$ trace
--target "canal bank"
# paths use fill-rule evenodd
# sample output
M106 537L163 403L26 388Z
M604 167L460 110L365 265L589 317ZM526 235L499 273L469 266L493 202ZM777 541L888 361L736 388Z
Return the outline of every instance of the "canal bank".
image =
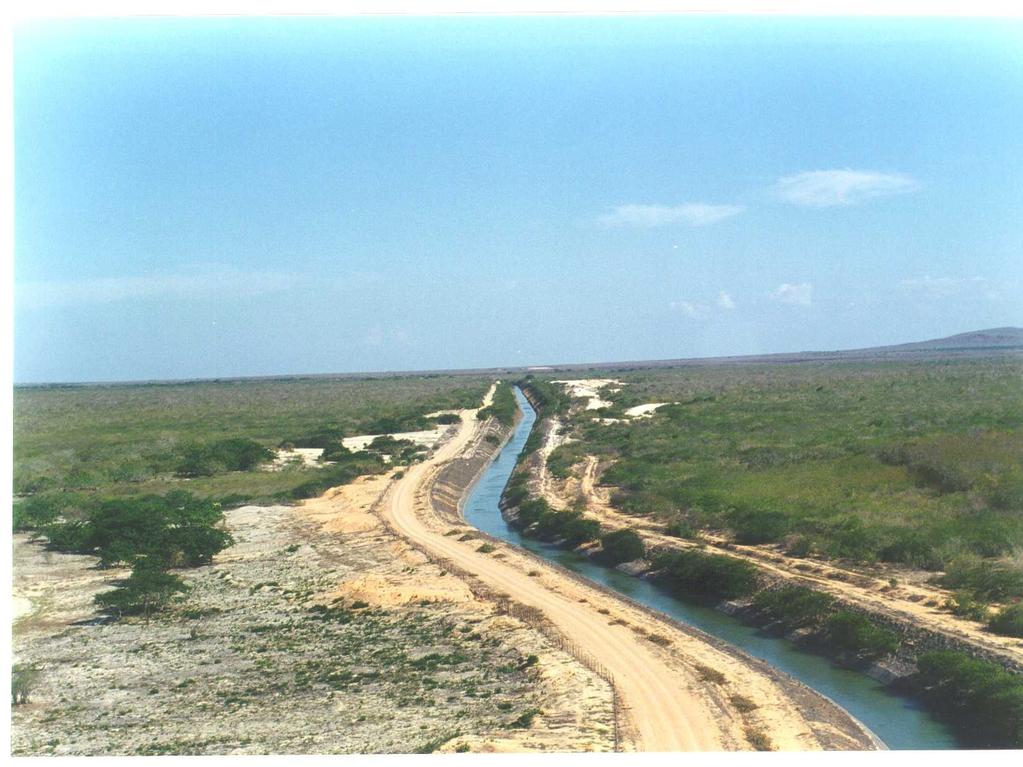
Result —
M677 622L717 638L791 677L841 706L892 749L945 749L959 747L950 730L910 700L893 694L882 685L860 673L837 667L825 658L800 650L789 640L768 635L712 608L691 604L666 593L649 582L601 565L580 554L524 537L506 524L499 506L501 495L536 420L536 413L519 390L515 392L522 415L510 439L491 464L485 468L463 505L464 519L490 535L516 545L604 588L611 589L641 606L658 612Z

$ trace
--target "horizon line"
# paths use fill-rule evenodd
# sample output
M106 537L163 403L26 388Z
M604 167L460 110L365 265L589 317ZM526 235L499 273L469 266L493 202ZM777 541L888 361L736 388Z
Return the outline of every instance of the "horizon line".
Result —
M198 377L73 381L53 381L13 382L13 388L164 385L319 378L354 378L437 376L442 375L463 376L501 372L556 371L560 369L626 366L668 367L674 364L739 361L759 362L765 359L810 355L890 353L964 352L990 350L1010 351L1023 348L1023 327L1003 326L962 332L943 337L876 346L841 349L770 352L752 354L630 360L550 363L526 365L480 367L305 373L272 373L257 375L202 376ZM900 347L939 342L967 335L1012 331L1022 334L1018 344L1006 345L917 349Z

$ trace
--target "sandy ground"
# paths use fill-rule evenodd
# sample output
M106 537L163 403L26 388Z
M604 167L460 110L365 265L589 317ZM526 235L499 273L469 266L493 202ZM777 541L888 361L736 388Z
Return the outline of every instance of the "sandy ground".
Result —
M609 386L623 386L622 382L612 379L575 379L573 380L556 380L551 383L563 384L570 395L577 398L587 399L585 410L594 410L611 406L611 402L600 398L600 389Z
M536 611L563 634L575 650L597 660L614 680L620 697L624 747L647 751L720 750L749 750L752 732L767 734L774 748L786 750L863 747L863 743L822 722L816 728L774 679L732 651L728 651L640 608L504 543L492 542L492 550L480 551L480 542L454 533L472 531L466 525L452 530L451 521L440 518L429 502L428 489L438 467L472 443L478 425L472 411L464 411L458 433L429 460L412 468L389 491L383 506L385 518L395 530L442 562L473 575L482 585ZM737 695L754 702L754 710L742 712L734 701ZM831 735L826 744L820 738L825 732ZM719 683L707 682L708 671Z
M363 478L300 506L244 507L226 512L226 522L237 543L217 556L212 566L181 571L191 589L182 601L146 624L140 618L108 622L96 613L92 598L128 572L96 569L94 557L54 553L18 534L14 542L14 598L23 610L13 629L15 661L37 664L42 676L29 704L13 709L12 750L19 755L399 753L424 749L486 751L610 751L613 747L613 700L608 684L541 633L476 596L464 581L434 564L386 530L373 508L393 479L382 474ZM323 621L314 606L361 605L350 622ZM433 654L454 659L434 669L416 666L416 660ZM512 727L516 717L537 711L530 726Z
M924 582L934 574L896 567L879 565L870 573L815 559L803 559L786 556L780 546L765 545L749 546L734 544L725 536L703 533L697 541L687 541L663 534L663 525L653 519L621 514L610 505L610 488L599 486L599 465L595 456L588 456L585 462L575 467L574 477L559 484L550 480L538 486L550 502L565 505L567 499L584 498L588 514L610 528L633 527L651 544L672 547L690 547L706 544L719 549L720 553L749 560L769 574L823 591L872 611L880 611L893 617L974 645L1001 656L1018 665L1023 665L1023 640L990 633L983 624L954 615L939 608L952 592Z
M281 449L277 450L275 458L266 468L269 470L280 470L293 463L297 463L306 467L314 467L319 466L319 459L323 452L323 448L294 448L292 449Z
M441 425L432 430L397 433L386 435L362 435L342 438L342 445L346 448L355 452L363 450L376 438L382 436L390 436L397 440L409 440L418 445L433 448L444 436L449 429L450 425Z
M362 451L377 438L381 436L390 436L397 440L409 440L418 445L432 449L442 440L449 429L450 425L441 425L434 429L422 431L393 433L385 435L360 435L342 438L342 446L354 452ZM319 466L323 448L293 448L277 450L274 460L266 466L267 470L277 471L294 462L307 467ZM438 411L435 415L454 411Z
M624 414L630 418L645 417L650 417L659 408L670 403L647 403L624 410Z

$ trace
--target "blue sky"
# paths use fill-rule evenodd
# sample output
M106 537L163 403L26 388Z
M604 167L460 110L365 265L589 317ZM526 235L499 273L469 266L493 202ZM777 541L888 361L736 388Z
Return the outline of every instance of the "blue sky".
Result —
M701 18L61 20L21 25L15 34L15 381L79 381L477 367L663 358L842 348L915 340L1023 322L1023 29L1020 21Z

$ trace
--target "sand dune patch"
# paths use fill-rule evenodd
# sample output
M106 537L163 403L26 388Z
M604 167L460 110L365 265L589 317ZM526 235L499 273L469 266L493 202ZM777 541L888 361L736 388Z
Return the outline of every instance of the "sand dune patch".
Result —
M464 582L452 576L429 577L423 578L413 573L409 577L403 578L396 574L385 577L370 574L357 577L341 583L337 590L327 596L331 599L343 598L348 600L365 602L370 605L383 607L410 604L422 602L443 602L466 603L473 601L473 594Z

